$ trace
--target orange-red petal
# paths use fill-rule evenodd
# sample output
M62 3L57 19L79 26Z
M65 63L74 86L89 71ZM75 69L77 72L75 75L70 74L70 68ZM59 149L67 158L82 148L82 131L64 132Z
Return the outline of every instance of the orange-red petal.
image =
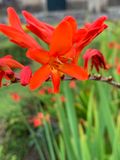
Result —
M23 65L15 60L11 58L9 58L5 56L6 57L1 58L0 60L0 64L3 65L4 64L10 67L11 68L23 68Z
M20 73L20 81L21 85L25 86L29 84L32 74L32 71L30 67L29 66L25 66L25 68L24 66Z
M29 58L38 62L42 64L46 64L49 60L49 56L48 51L43 50L39 49L29 49L26 54L28 58Z
M54 27L44 22L42 22L36 18L30 13L26 11L24 11L22 12L26 19L27 23L28 23L27 28L30 30L44 41L49 44L51 41L51 37L53 33L54 29Z
M22 11L22 12L26 19L28 23L29 23L37 27L37 26L44 29L54 31L54 27L51 25L41 21L36 18L30 13L26 11Z
M74 42L78 42L82 40L86 35L88 31L85 27L83 28L78 29L76 33L75 34L74 38Z
M62 21L56 28L54 32L53 33L50 46L50 54L53 55L55 54L58 55L56 54L60 55L65 54L67 50L68 51L72 46L72 30L71 26L68 22L64 21Z
M52 72L51 76L53 85L54 87L54 93L58 93L59 92L60 82L60 75L58 71L54 69Z
M63 63L65 64L60 65L58 69L62 72L66 74L79 80L87 80L88 79L88 75L87 71L83 68L74 64L69 64L65 63L67 64Z
M74 17L70 16L66 16L63 20L67 21L71 26L72 28L73 34L74 36L75 31L76 33L77 27L77 23Z
M0 24L0 31L2 32L12 40L16 42L17 44L26 48L33 48L31 47L38 48L42 48L31 36L23 32L18 30L13 27L4 25L5 24Z
M72 59L74 59L76 54L76 50L74 46L66 53L65 58Z
M16 12L12 7L8 7L7 9L8 15L8 19L11 26L21 31L23 31L23 29L22 29L20 20Z
M107 20L107 16L102 16L100 17L94 21L91 25L93 27L97 27L102 26L105 20ZM88 25L88 27L89 27L89 26Z
M85 24L85 26L77 31L74 37L74 41L76 45L77 46L75 46L77 50L76 59L77 60L78 60L79 52L80 54L79 50L80 51L87 45L97 36L105 29L108 27L106 26L108 25L104 24L104 21L108 18L105 16L101 16L101 17L94 21L95 22Z
M31 90L35 90L36 89L42 85L42 83L48 79L51 72L50 66L48 65L44 65L36 71L33 75L30 81L30 88Z
M50 44L52 35L52 32L49 32L41 28L41 30L33 25L34 26L30 25L25 26L32 32L45 42L48 44Z

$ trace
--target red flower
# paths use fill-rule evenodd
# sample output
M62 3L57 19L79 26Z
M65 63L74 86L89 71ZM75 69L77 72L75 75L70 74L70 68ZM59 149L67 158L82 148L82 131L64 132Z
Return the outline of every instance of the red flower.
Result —
M93 23L89 23L85 24L85 26L81 29L78 30L75 36L76 46L78 51L77 52L76 56L75 61L77 61L79 56L79 51L80 51L86 46L97 36L105 29L108 27L106 26L108 25L104 24L104 21L108 18L105 16L101 16L101 17L94 21Z
M11 93L11 97L15 102L19 102L21 100L21 96L17 93Z
M117 67L117 72L120 76L120 63Z
M74 58L74 61L77 62L78 60L79 55L83 48L87 45L99 34L106 28L107 28L107 25L103 23L107 18L106 16L102 16L92 23L89 23L85 24L85 26L79 29L77 29L77 23L73 16L67 16L61 21L66 21L71 27L73 34L72 38L73 48L75 48L74 54L68 53L68 56ZM49 44L50 44L52 39L52 35L55 29L56 28L44 22L42 22L35 18L33 15L26 11L23 11L23 15L24 15L28 24L27 27L34 33L44 41ZM63 37L62 39L64 39Z
M38 93L41 95L48 94L49 92L49 94L53 93L53 91L51 87L44 87L41 89L40 90Z
M30 82L30 88L33 90L41 86L41 84L45 81L50 77L51 77L53 84L54 88L54 92L58 92L59 91L60 79L63 74L68 74L68 75L80 80L85 80L88 78L88 74L87 73L83 68L76 65L77 64L72 63L70 58L66 57L66 55L69 51L73 53L73 50L71 50L72 46L72 41L73 33L70 24L65 21L62 21L56 28L53 33L50 45L50 51L48 51L37 49L32 49L28 50L27 55L30 58L42 64L42 67L37 70L33 75ZM63 37L62 35L64 35L64 39Z
M2 84L2 79L5 78L8 80L12 81L13 83L16 79L16 75L13 71L12 69L17 69L15 68L21 69L21 78L20 76L21 85L25 85L25 81L26 82L26 86L29 82L30 78L30 74L29 75L25 68L27 67L25 66L24 66L15 60L13 59L11 55L6 55L8 56L5 56L1 58L0 59L0 88ZM29 73L30 73L30 69L29 68Z
M61 102L65 102L66 100L65 96L63 94L61 97Z
M33 17L29 12L23 11L23 15L24 15L27 21L28 25L27 27L34 33L44 41L49 44L50 49L47 51L43 49L42 48L31 36L24 32L24 31L21 26L21 23L18 16L13 8L9 7L8 10L8 14L10 25L11 26L7 26L2 24L0 26L0 30L6 35L14 42L23 47L25 47L29 49L27 53L27 57L38 62L42 65L33 75L30 82L30 89L32 90L36 89L41 86L43 82L50 78L52 79L52 81L54 88L54 92L58 92L59 91L60 81L61 77L65 74L66 74L79 80L84 80L88 79L88 75L87 71L83 68L77 65L78 61L78 58L83 48L87 45L99 34L108 26L103 22L107 19L105 18L107 17L103 16L99 18L91 24L87 24L83 27L79 29L78 28L76 20L71 16L66 16L62 21L57 27L54 27L44 22L42 22ZM104 66L99 60L96 64L96 59L100 60L98 59L100 58L92 58L93 63L95 66L97 70L99 70L98 65L99 62L99 66ZM24 69L25 72L27 72L27 76L30 81L31 72L27 69ZM99 56L94 56L97 57L101 57ZM26 83L24 80L24 84ZM24 75L25 77L25 74L21 74Z
M120 58L118 57L115 58L115 64L114 62L115 66L114 66L116 69L117 74L119 74L120 76L120 65L119 61L120 63Z
M109 45L110 48L114 48L120 50L120 44L116 42L112 41L114 42L110 42Z
M33 122L34 127L37 127L42 125L43 124L41 120L42 119L36 118L35 119L34 117Z
M73 89L76 88L76 84L74 80L71 80L69 84L69 87Z
M76 28L78 28L76 20L71 16L67 16L61 21L64 22L68 22L71 27L72 37L72 50L74 50L74 53L68 52L68 57L73 59L73 61L77 63L79 55L83 48L87 45L99 34L108 26L103 22L108 18L105 16L103 16L99 18L95 21L93 23L85 24L85 26L79 29ZM31 36L24 32L24 30L22 29L20 20L17 14L13 8L10 7L6 10L8 11L8 15L10 26L8 26L1 24L0 26L0 30L6 35L10 38L10 40L19 45L26 48L42 48ZM39 20L32 16L33 15L26 11L23 11L23 15L24 15L28 24L27 27L34 33L44 41L49 44L51 44L52 39L54 31L56 30L56 28L44 22L39 21ZM63 34L64 36L59 37L63 42L65 35Z
M46 120L48 122L50 122L50 118L49 114L44 115L42 112L38 112L38 114L34 117L32 121L34 126L34 127L38 127L42 125L43 125L43 121Z
M105 61L105 60L101 52L100 52L96 49L88 49L84 55L83 57L84 61L84 65L85 69L88 69L88 61L91 60L91 68L92 70L93 66L96 68L97 72L99 72L99 68L108 69L106 64Z
M65 102L66 100L65 96L62 95L60 98L61 100L61 102ZM51 102L56 102L57 101L56 97L52 97L51 100Z
M7 11L8 13L9 24L10 24L9 26L2 24L0 24L0 31L4 33L5 35L9 37L11 41L21 46L21 47L28 48L34 47L35 48L41 48L39 44L29 35L25 32L24 31L22 28L20 20L17 14L13 8L12 7L8 7Z
M20 82L22 86L24 86L28 85L32 76L32 72L30 67L28 66L24 66L20 73Z
M14 68L18 68L22 69L24 66L12 58L12 56L8 55L6 56L5 56L1 58L0 57L0 88L2 84L1 83L2 83L2 79L5 78L12 81L14 80L15 76L14 72L11 70Z
M43 88L38 92L40 95L45 95L46 90Z
M47 93L52 94L53 92L52 88L51 87L47 87Z

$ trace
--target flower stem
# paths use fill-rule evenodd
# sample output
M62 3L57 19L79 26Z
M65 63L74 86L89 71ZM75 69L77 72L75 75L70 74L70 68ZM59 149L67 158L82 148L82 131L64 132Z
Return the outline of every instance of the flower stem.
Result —
M112 76L104 77L100 75L95 75L97 74L93 75L89 75L89 79L87 80L93 80L97 81L104 82L113 86L117 88L120 88L120 83L115 81Z
M113 78L114 77L110 76L105 77L99 74L92 74L94 75L89 75L88 80L96 81L103 82L104 82L113 86L120 89L120 82L116 82ZM15 81L14 82L10 82L9 84L7 83L6 85L6 83L2 85L4 86L8 86L13 83L19 83L20 82L20 78L17 77ZM62 80L78 80L76 79L71 77L65 76L60 79ZM52 79L50 78L47 80L45 81L49 81Z
M104 82L113 86L117 88L120 88L120 82L116 82L113 78L112 76L104 77L102 75L98 74L99 75L95 74L93 75L89 75L88 81L89 80L95 81ZM69 77L65 77L61 80L77 80L77 79Z

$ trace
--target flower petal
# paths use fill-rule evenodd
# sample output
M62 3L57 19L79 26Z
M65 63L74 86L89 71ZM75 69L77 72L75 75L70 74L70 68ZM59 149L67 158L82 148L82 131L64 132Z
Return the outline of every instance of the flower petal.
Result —
M108 18L105 16L103 16L101 17L94 21L95 22L85 24L85 26L77 31L74 38L74 42L76 43L77 54L76 55L77 58L76 59L77 62L79 54L80 52L78 51L80 51L87 45L97 36L105 29L108 27L106 26L108 25L104 24L104 21Z
M29 49L26 54L28 58L29 58L38 62L42 64L46 64L49 60L49 56L48 51L43 50L39 49Z
M4 71L0 71L0 88L2 85L2 78L4 77L5 73Z
M7 66L5 66L5 78L11 80L15 79L14 78L14 74L15 75L13 71Z
M68 22L64 21L62 21L56 28L54 32L53 33L50 46L50 51L51 55L57 54L61 55L66 53L72 46L72 30L71 26Z
M20 20L16 12L12 7L8 7L7 9L9 22L11 26L21 31L23 31L23 29L22 29Z
M6 65L10 67L11 68L23 68L23 65L15 60L13 59L12 58L12 57L5 56L5 57L0 58L0 65L4 67L4 65ZM9 54L9 56L10 56L10 55Z
M75 58L76 54L76 48L75 50L74 46L66 53L65 57L69 59L73 59L72 60Z
M101 68L108 69L107 65L105 61L104 57L101 52L96 49L88 49L84 55L83 54L84 64L84 68L87 69L88 69L88 61L91 60L92 61L91 68L92 70L93 66L96 68L97 72L99 72L99 68Z
M8 55L4 56L4 58L13 58L13 56L11 55Z
M69 64L65 63L67 64L63 63L65 64L60 65L58 69L59 70L64 73L69 75L70 76L75 78L79 80L87 80L88 78L88 74L86 70L85 69L74 64Z
M22 12L26 19L28 23L29 23L37 27L37 26L43 28L43 29L47 29L53 31L54 31L54 27L53 26L41 21L36 18L30 13L26 11L22 11Z
M30 89L33 90L34 90L41 86L43 82L47 80L48 79L51 72L50 66L48 65L44 65L36 71L33 75L30 82Z
M64 20L68 22L70 23L68 24L70 24L72 28L73 34L76 32L77 28L77 23L74 17L70 16L66 16L63 20L64 22Z
M25 68L24 66L20 73L20 82L22 86L24 86L28 85L28 84L30 81L32 75L32 71L30 67L29 66L25 66Z
M80 30L79 28L75 34L74 38L74 42L78 42L82 40L85 36L87 33L88 32L86 28L80 28Z
M36 18L30 13L26 11L24 11L22 12L25 17L28 24L27 27L28 28L35 34L39 37L44 41L49 44L51 40L51 37L53 33L54 29L54 27L44 22L42 22Z
M31 36L24 32L18 30L13 27L4 25L5 24L0 24L0 31L2 32L12 40L13 40L13 42L15 41L18 45L23 46L25 48L32 48L30 47L38 48L42 48Z
M48 44L50 44L52 35L53 32L49 32L41 28L41 30L37 29L39 28L34 26L30 25L25 26L32 32L45 42Z
M52 74L51 75L52 81L54 88L54 93L58 93L59 92L60 82L60 75L58 71L54 69L53 71L52 69Z
M104 21L107 20L107 16L102 16L100 17L93 22L90 26L86 25L84 26L88 27L92 26L93 27L97 27L103 25Z

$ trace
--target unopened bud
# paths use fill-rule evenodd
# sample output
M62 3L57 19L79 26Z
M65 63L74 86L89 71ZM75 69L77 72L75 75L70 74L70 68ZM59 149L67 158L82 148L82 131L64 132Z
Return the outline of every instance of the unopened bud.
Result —
M27 66L23 67L23 69L21 70L20 77L20 81L21 85L25 86L29 84L32 74L31 68L28 66Z

